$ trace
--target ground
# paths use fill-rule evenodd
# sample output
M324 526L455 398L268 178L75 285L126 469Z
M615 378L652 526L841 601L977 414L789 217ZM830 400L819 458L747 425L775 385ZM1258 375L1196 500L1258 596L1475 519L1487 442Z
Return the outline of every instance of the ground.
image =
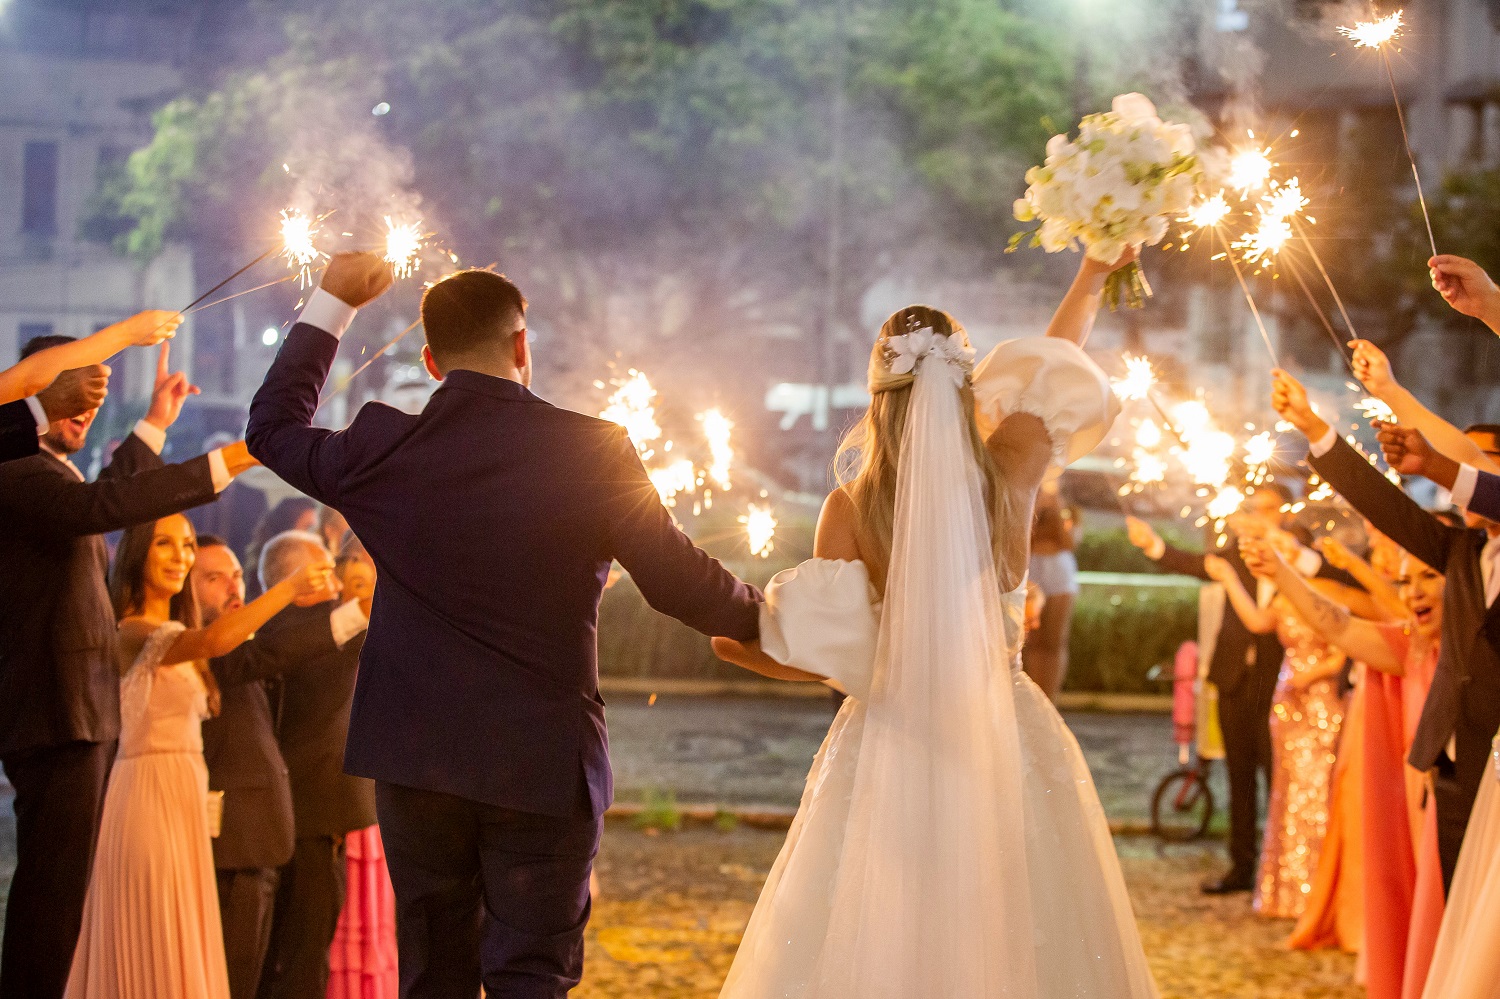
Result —
M716 995L760 886L783 841L783 832L739 826L727 831L691 826L680 832L651 834L614 820L607 826L599 867L602 890L588 935L585 984L573 994L583 999L692 999ZM1116 839L1151 963L1165 999L1209 999L1252 996L1262 999L1356 998L1364 991L1352 984L1354 959L1343 954L1290 952L1279 947L1291 925L1255 918L1244 895L1213 899L1200 895L1197 884L1222 870L1222 848L1215 842L1161 850L1150 837L1123 834ZM671 792L679 802L788 809L796 805L809 764L833 714L827 701L631 697L612 699L608 714L620 799L629 803ZM1169 719L1161 715L1070 714L1067 719L1086 753L1110 820L1121 828L1138 828L1146 816L1151 789L1177 763ZM15 845L8 787L0 781L0 897L8 886Z

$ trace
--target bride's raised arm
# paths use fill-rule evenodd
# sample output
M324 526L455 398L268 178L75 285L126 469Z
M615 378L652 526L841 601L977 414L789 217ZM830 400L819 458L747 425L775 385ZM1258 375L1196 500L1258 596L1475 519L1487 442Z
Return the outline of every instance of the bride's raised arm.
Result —
M1100 263L1085 255L1073 282L1047 327L1046 335L1071 341L1081 347L1085 344L1092 329L1101 303L1105 281L1110 273L1137 260L1139 255L1139 248L1130 248L1113 264Z

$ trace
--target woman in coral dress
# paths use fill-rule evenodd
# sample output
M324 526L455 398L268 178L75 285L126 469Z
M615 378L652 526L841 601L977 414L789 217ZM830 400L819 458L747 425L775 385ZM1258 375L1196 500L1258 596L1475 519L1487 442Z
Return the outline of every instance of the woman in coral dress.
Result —
M331 565L311 566L241 609L223 615L209 627L200 629L191 587L185 585L196 555L196 538L188 518L178 514L125 532L110 585L120 628L121 730L119 752L106 793L98 845L86 899L82 927L65 994L72 999L228 999L228 983L210 838L207 771L202 753L201 722L217 708L217 693L206 660L229 653L296 597L332 594Z

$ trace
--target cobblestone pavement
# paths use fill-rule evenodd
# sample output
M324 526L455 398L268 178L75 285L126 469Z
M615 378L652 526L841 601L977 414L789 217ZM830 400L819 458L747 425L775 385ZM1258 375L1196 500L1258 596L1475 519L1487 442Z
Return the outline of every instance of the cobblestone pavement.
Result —
M618 796L625 801L639 800L649 791L673 791L680 802L796 806L813 757L835 712L831 701L794 699L672 698L617 697L610 700L607 713ZM1170 719L1161 715L1101 714L1072 713L1066 719L1085 752L1107 813L1116 822L1140 822L1148 815L1150 794L1162 776L1178 766ZM1216 799L1226 801L1221 783L1215 782Z
M581 999L706 999L716 996L762 882L782 843L782 834L742 828L729 833L694 830L652 836L614 823L607 829L599 866L602 891L587 938L585 981L573 994ZM1289 922L1264 920L1252 915L1246 895L1210 899L1197 892L1198 881L1219 869L1218 849L1203 846L1175 847L1163 854L1146 838L1121 838L1117 842L1141 927L1143 942L1164 999L1356 999L1364 990L1353 984L1354 958L1343 954L1290 952L1279 945L1291 928Z

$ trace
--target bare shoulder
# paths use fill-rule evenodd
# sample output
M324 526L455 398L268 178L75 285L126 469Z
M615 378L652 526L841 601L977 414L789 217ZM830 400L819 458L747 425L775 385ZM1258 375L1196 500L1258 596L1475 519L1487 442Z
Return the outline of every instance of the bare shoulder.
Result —
M860 558L857 541L858 525L858 511L852 499L846 490L841 487L831 492L825 501L818 521L814 546L814 556L818 558L854 561Z

